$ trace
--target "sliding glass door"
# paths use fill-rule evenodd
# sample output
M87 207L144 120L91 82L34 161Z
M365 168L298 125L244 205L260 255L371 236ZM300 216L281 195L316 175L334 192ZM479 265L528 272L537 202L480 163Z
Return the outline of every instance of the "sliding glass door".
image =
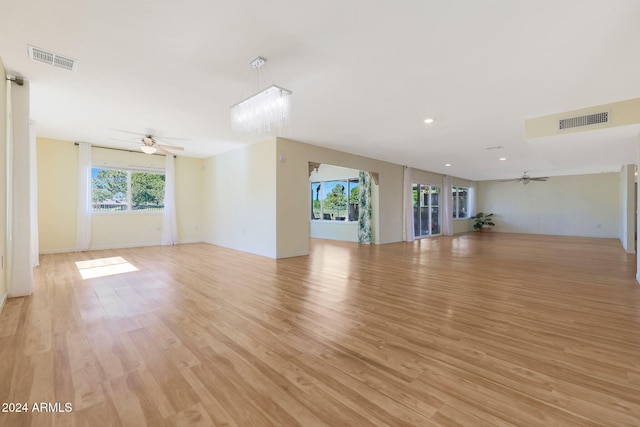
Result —
M439 186L435 186L422 184L413 184L414 229L415 237L421 237L437 235L441 234L440 207L439 203L441 190Z

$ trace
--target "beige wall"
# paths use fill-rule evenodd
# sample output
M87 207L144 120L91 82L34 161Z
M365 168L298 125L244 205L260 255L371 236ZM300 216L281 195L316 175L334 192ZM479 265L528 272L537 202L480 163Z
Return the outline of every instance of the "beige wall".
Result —
M6 270L6 239L7 219L6 215L7 207L6 184L6 72L1 57L0 59L0 76L2 76L2 82L0 82L0 170L2 171L0 174L0 257L2 257L2 261L0 265L0 311L7 295Z
M412 169L412 174L413 182L421 184L436 185L442 188L444 185L444 176L436 173L416 169ZM456 234L467 232L472 230L472 222L468 219L453 219L453 233ZM471 187L472 181L456 177L452 177L452 186L458 186Z
M478 203L477 212L494 212L496 225L494 231L521 233L576 236L612 238L619 238L621 226L620 197L620 173L604 173L602 174L551 177L548 182L532 182L527 185L509 182L483 181L477 183Z
M275 258L305 255L309 253L310 219L309 161L361 170L380 173L380 185L373 188L372 196L380 208L373 212L374 229L373 234L375 243L397 242L402 238L402 166L283 139L277 138L244 147L209 158L205 163L204 210L205 242Z
M72 142L38 138L37 142L38 158L38 197L40 253L65 252L74 250L76 235L76 223L78 148ZM92 216L92 235L90 249L98 249L153 245L160 245L162 230L162 215L136 212L126 213L96 214ZM179 242L202 241L201 223L202 201L203 160L177 157L175 161L176 179L176 205ZM112 165L125 167L164 168L165 156L152 156L144 154L98 148L94 147L92 151L92 162L97 165Z
M179 240L183 242L201 241L274 258L305 255L309 252L309 213L310 202L308 162L314 162L379 173L379 185L374 188L374 242L382 244L402 241L402 198L403 166L279 138L247 146L208 159L176 158L176 167ZM532 183L527 186L489 181L477 183L477 211L494 211L497 217L496 231L605 237L620 237L621 222L619 174L600 174L574 177L553 177L548 183ZM72 251L75 241L75 221L77 149L71 142L40 139L38 143L40 243L42 252ZM96 215L93 220L92 248L148 245L160 243L162 219L160 215L131 213L127 215ZM163 157L95 149L94 161L153 167L163 164ZM414 181L442 186L442 175L424 171L414 170ZM470 222L454 220L454 233L470 231ZM470 181L453 178L454 185L470 186Z
M277 138L277 156L278 233L277 237L278 257L284 257L309 254L309 219L310 194L308 186L308 162L314 162L342 167L379 173L379 185L374 185L372 191L373 207L373 241L377 244L382 244L403 241L403 190L404 170L403 166L293 141L282 138ZM444 177L440 174L417 170L413 170L415 179L442 186ZM469 221L454 221L454 233L460 233L470 230ZM471 185L471 181L453 178L454 185Z
M309 220L310 198L308 161L379 173L379 185L374 187L372 193L373 205L379 208L373 212L373 241L381 244L402 241L402 196L403 166L284 139L277 138L277 229L277 257L284 257L309 254Z
M276 141L274 139L242 147L205 160L203 196L204 204L204 240L208 243L274 258L276 253ZM306 225L306 232L308 237L308 216L302 219Z
M203 218L204 176L204 159L178 156L175 160L176 187L176 211L179 241L181 243L187 243L202 242L204 239Z
M38 168L38 218L40 253L61 252L74 251L76 236L76 214L78 179L78 149L73 142L63 141L41 138L37 138L36 144Z

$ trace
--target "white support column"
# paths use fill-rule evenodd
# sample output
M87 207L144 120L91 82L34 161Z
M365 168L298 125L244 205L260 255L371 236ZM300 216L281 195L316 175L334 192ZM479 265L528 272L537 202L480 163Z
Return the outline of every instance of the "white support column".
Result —
M9 113L7 126L9 130L7 144L8 172L11 176L8 180L8 222L9 226L7 256L7 289L9 298L31 295L33 291L33 279L31 249L32 238L31 215L31 175L30 171L31 159L30 151L31 147L30 131L29 82L25 80L23 84L11 83L7 92Z
M635 223L636 219L635 170L635 164L622 165L620 176L620 190L621 212L621 231L620 239L623 247L627 253L635 254Z
M636 250L637 262L636 261L637 266L637 270L636 277L637 281L640 282L640 251ZM640 132L637 138L637 158L636 165L640 165ZM636 224L640 224L640 209L636 208L636 220L637 218ZM636 200L640 201L640 194L636 194L637 199ZM637 193L640 193L640 186L636 186L638 187Z

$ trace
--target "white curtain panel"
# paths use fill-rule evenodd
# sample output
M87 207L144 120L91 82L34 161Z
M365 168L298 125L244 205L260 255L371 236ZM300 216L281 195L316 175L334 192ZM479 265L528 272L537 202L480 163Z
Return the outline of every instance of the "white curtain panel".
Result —
M76 243L75 251L85 251L89 249L91 240L91 218L92 214L91 197L91 171L92 167L91 150L91 144L83 142L79 142L78 191L77 220Z
M178 243L175 194L175 176L174 155L167 155L165 165L165 192L163 216L163 225L161 243L163 245L174 245Z
M410 242L415 241L414 220L412 183L412 168L408 167L404 167L403 194L404 218L404 240Z
M446 174L443 178L442 205L442 231L444 235L453 235L453 223L452 182L452 177Z
M35 267L39 265L39 240L38 217L38 196L37 173L36 140L36 135L35 122L30 121L30 205L31 251L31 267Z
M10 207L7 217L8 226L7 241L7 280L9 297L17 297L31 295L34 288L33 279L32 256L31 202L32 198L31 171L30 115L29 98L29 82L25 81L22 86L7 80L7 199Z
M468 194L468 203L469 217L473 217L476 213L476 183L474 182L473 181L469 187Z

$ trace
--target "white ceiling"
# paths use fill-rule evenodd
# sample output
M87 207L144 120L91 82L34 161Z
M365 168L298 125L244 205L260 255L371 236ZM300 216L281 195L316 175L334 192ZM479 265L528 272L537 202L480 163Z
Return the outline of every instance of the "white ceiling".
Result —
M8 70L22 75L31 83L32 113L39 136L105 145L130 146L110 138L127 138L112 128L141 132L150 127L161 137L179 137L189 156L210 156L254 141L230 131L229 107L248 95L249 61L260 55L269 59L265 72L270 81L293 91L292 124L281 136L304 142L474 180L512 178L526 170L533 176L618 171L623 163L636 163L639 125L573 134L540 140L524 138L524 119L575 109L640 97L640 2L636 0L401 0L271 0L110 1L90 0L3 0L0 17L0 54ZM75 73L27 60L28 43L80 60ZM427 116L437 120L429 126L422 122ZM499 150L486 150L492 146L504 146Z

